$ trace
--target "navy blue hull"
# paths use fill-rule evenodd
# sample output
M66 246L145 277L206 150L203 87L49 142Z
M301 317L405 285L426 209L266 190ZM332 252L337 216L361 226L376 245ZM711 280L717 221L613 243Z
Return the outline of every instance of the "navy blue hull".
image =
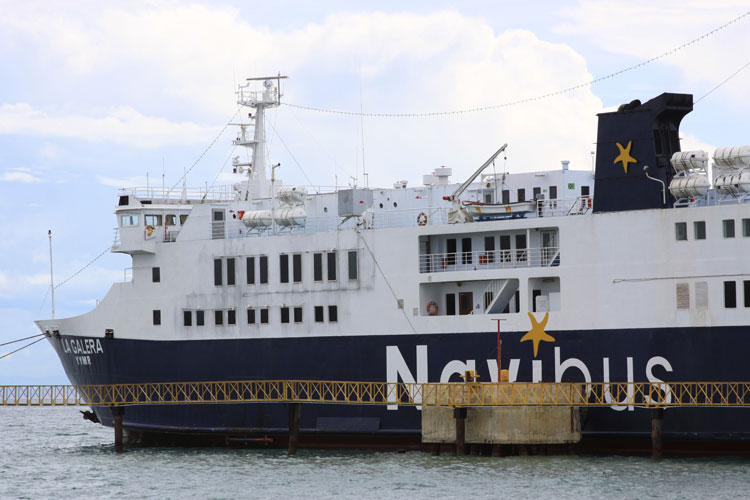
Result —
M149 341L118 339L82 339L64 336L50 338L72 383L82 384L273 379L387 381L389 349L392 362L402 359L400 376L405 366L416 380L419 363L427 362L427 382L438 382L449 361L473 361L482 381L489 381L496 356L496 333L480 333L316 338L169 341ZM750 369L747 357L750 329L746 327L719 328L653 329L564 332L549 332L556 342L541 342L535 359L531 342L519 342L524 332L503 333L503 369L517 365L517 381L532 381L532 359L541 360L543 381L584 381L584 370L595 383L607 379L611 381L628 381L628 365L632 366L631 381L750 381ZM280 404L226 404L212 405L128 407L123 422L130 429L173 432L208 432L220 434L276 433L287 430L286 407ZM376 406L304 405L300 430L312 433L354 433L375 435L420 436L420 411L406 407L393 410ZM666 439L750 441L750 409L676 408L667 410L662 430ZM650 434L650 416L646 409L589 408L582 415L583 437L644 437ZM95 409L105 426L113 423L106 408ZM418 360L418 351L427 355ZM455 373L450 381L459 381Z

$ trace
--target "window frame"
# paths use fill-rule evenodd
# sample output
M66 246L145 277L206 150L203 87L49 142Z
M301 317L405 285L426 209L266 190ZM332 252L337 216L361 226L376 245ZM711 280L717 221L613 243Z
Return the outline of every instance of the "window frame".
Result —
M152 310L152 316L153 326L160 326L161 324L161 310Z

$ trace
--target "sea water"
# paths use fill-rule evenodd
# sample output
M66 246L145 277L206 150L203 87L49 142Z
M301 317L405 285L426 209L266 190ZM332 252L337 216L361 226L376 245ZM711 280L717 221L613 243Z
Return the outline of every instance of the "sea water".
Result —
M83 420L77 407L0 407L0 499L84 498L109 499L137 498L216 499L256 498L263 499L458 499L565 499L608 498L612 499L675 498L685 499L750 498L750 460L739 458L668 458L656 461L646 457L599 456L433 457L426 453L327 451L301 449L291 458L283 450L129 447L121 454L114 453L112 429Z

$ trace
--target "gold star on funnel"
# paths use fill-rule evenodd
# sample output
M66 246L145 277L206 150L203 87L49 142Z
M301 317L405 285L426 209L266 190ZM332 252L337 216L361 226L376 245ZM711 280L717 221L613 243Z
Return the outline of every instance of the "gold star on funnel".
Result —
M544 319L541 322L537 322L534 316L529 311L528 315L532 324L531 330L524 335L520 340L522 342L530 340L533 342L534 357L537 357L539 341L554 342L555 338L551 336L544 331L549 317L549 312L545 313Z
M632 140L628 142L627 147L623 147L619 142L616 144L620 152L619 156L615 157L614 164L622 162L623 167L626 174L628 173L628 163L634 163L638 161L630 155L630 151L632 146Z

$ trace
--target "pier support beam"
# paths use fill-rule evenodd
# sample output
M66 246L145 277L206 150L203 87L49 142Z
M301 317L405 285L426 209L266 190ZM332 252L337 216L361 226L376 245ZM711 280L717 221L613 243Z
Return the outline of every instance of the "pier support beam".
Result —
M662 457L662 423L664 416L664 408L655 408L650 410L651 414L651 429L652 451L652 457L657 459Z
M298 441L298 437L301 413L301 407L300 403L290 403L287 405L288 413L288 426L289 430L288 441L288 455L295 455L297 451Z
M120 406L112 406L111 409L113 417L114 423L114 440L115 452L119 453L123 453L123 436L122 419L124 411L124 408Z
M455 454L458 456L465 456L465 428L467 409L465 408L454 408L454 415L456 426L456 433Z
M433 443L431 447L431 456L439 456L440 454L440 447L441 447L440 443Z

